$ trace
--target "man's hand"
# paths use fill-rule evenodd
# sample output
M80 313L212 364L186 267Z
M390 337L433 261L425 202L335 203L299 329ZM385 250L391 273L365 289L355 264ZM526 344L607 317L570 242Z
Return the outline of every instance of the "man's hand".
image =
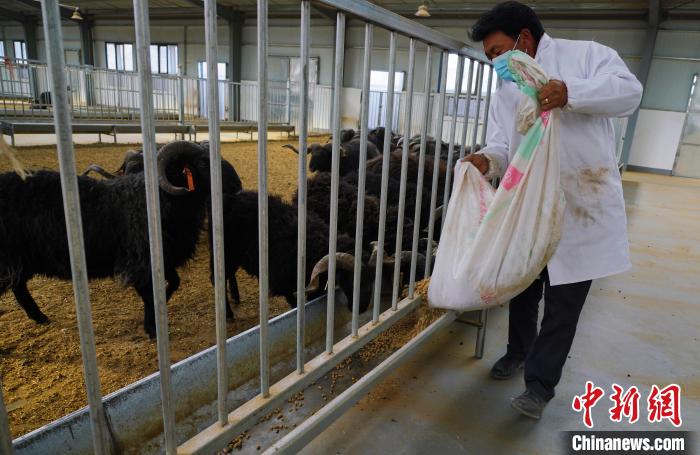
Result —
M473 164L482 174L486 174L489 169L489 162L483 154L473 153L468 155L461 159L462 162L469 162Z
M563 108L568 102L568 93L566 85L564 82L557 80L550 80L539 92L539 100L542 110L547 111L557 108Z

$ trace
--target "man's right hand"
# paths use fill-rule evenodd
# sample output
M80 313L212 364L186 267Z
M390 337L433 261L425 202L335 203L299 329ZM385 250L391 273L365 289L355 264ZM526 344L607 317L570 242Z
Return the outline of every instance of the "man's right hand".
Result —
M469 162L473 164L482 174L486 174L489 169L489 162L486 157L482 154L478 153L474 153L468 155L461 159L462 162Z

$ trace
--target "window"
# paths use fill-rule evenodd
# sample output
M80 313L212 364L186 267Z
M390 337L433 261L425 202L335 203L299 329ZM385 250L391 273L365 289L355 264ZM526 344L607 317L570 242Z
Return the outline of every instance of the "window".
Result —
M27 60L27 55L26 44L24 41L16 40L12 43L14 44L14 49L15 59L18 60Z
M296 82L301 82L301 62L300 58L296 57L291 57L289 60L290 64L290 68L289 77L291 81ZM309 84L313 85L318 84L318 74L319 58L315 57L309 59Z
M198 77L201 79L207 79L207 65L205 61L199 61L198 64ZM227 64L222 62L218 63L218 80L226 80L226 74Z
M455 54L449 54L448 61L446 87L446 93L454 93L456 84L458 64L458 56ZM482 96L486 94L488 90L489 75L492 70L491 66L484 66L484 72L481 92ZM466 92L466 86L468 82L469 74L469 60L465 60L464 65L463 76L461 90L462 93ZM473 72L472 83L470 93L476 96L478 67L476 63L473 66ZM497 85L495 80L493 80L491 90L494 93ZM494 73L494 79L498 78Z
M133 44L129 43L114 43L106 42L107 69L122 71L134 71L134 61Z
M153 73L166 74L178 74L178 46L173 44L151 44L150 49L151 69Z
M370 76L370 91L377 91L386 92L388 89L388 83L389 73L386 71L380 71L372 70ZM394 91L399 92L403 90L405 72L395 72Z
M0 41L0 58L4 58L6 54L5 53L5 46L4 41Z
M268 57L268 80L279 82L301 82L301 68L300 59L297 57L275 56ZM313 85L318 83L318 71L319 57L314 57L309 59L309 84Z

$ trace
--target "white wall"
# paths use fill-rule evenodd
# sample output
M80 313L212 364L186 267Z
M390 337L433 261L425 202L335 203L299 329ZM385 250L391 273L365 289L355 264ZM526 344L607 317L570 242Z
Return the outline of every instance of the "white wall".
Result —
M639 115L633 140L629 164L631 165L664 170L672 170L675 156L682 132L685 114L678 112L641 109Z

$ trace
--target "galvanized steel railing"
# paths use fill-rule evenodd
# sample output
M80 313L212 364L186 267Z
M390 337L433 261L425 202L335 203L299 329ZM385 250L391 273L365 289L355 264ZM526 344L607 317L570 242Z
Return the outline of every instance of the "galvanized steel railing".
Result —
M337 140L333 145L326 340L326 351L309 361L304 357L305 333L306 164L304 153L300 154L298 177L297 368L280 381L270 385L270 360L268 354L268 235L267 134L272 87L266 80L268 21L268 0L258 0L258 145L260 345L260 395L230 412L226 405L225 322L223 261L222 198L219 133L221 84L216 79L217 45L215 0L205 0L205 18L208 77L206 85L206 104L210 136L215 278L218 388L216 422L177 448L170 373L168 322L166 309L155 138L156 101L153 96L156 77L150 74L148 0L134 0L140 117L143 135L149 235L155 307L164 435L166 453L208 453L222 447L235 436L254 424L255 420L313 382L387 328L413 310L420 302L415 293L421 211L430 210L426 274L431 270L430 260L436 205L448 203L452 160L449 154L445 189L441 202L437 193L438 166L434 166L430 207L421 207L430 118L434 107L440 120L435 126L437 156L443 139L443 120L447 103L445 71L440 79L436 103L430 102L421 105L419 166L415 207L406 207L408 144L402 150L399 212L414 215L408 297L399 301L399 261L394 268L391 308L381 313L382 258L385 240L390 144L394 111L387 110L380 204L380 223L372 321L359 327L359 295L363 228L367 135L362 134L359 172L355 262L351 334L334 343L334 309L340 149ZM71 129L71 105L66 87L60 17L56 0L41 0L45 34L56 39L46 40L50 88L55 95L53 108L81 344L95 453L110 453L114 448L104 415L95 352ZM490 64L482 54L458 41L362 0L319 0L323 5L337 9L336 51L331 123L334 137L338 137L342 126L342 86L346 19L349 14L366 22L360 128L368 132L371 55L374 26L390 29L388 105L393 105L397 38L400 34L410 39L408 76L402 132L409 137L414 129L412 110L417 46L426 46L424 93L431 93L433 59L441 59L445 69L449 53L459 54L459 76L468 62L468 88L474 76L481 94L485 66ZM290 452L303 446L344 411L434 331L455 319L456 313L448 312L430 327L268 450ZM314 117L309 109L312 91L308 81L311 1L301 1L301 54L302 78L298 88L299 148L306 149L307 133ZM462 127L460 144L464 146L470 129L472 147L485 139L487 115L479 129L480 111L489 112L490 92L484 99L477 95L473 128ZM459 97L449 98L453 105L447 140L451 152L457 144L456 139ZM5 407L0 404L0 448L11 452ZM481 312L477 343L477 357L482 349L486 312ZM396 257L400 257L403 228L400 215L397 230ZM467 95L465 113L469 116L472 97ZM494 83L490 76L486 87ZM462 78L458 77L458 94Z

